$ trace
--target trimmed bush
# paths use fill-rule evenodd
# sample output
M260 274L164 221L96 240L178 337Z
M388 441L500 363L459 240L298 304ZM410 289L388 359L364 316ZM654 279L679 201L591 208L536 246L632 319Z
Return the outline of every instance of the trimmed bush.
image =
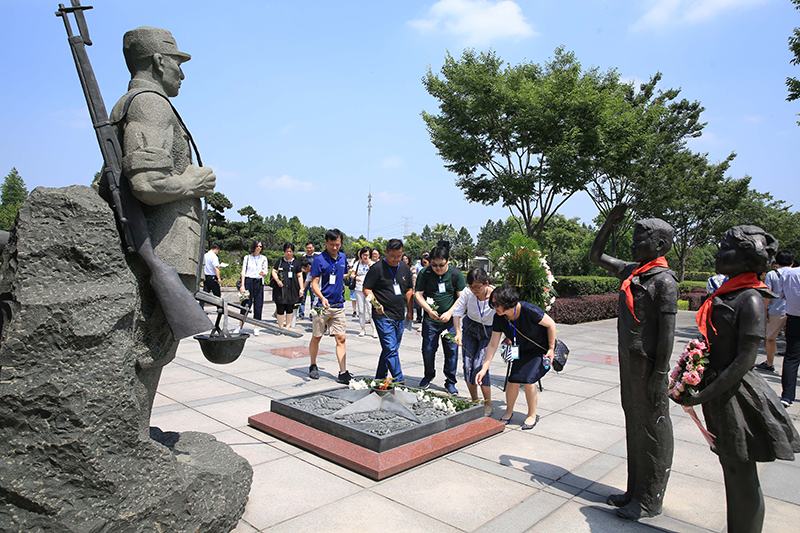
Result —
M576 324L618 317L619 293L609 294L593 295L571 298L558 298L548 313L556 323L567 324Z
M686 271L684 277L684 281L697 281L707 282L708 278L713 276L715 274L712 272Z
M686 300L678 300L678 310L683 310L688 311L689 309L689 302Z
M594 295L600 295L619 292L622 281L614 277L592 276L565 276L557 278L554 284L554 288L559 297L572 297Z
M700 292L681 293L678 300L688 301L688 310L697 311L705 300L708 294L704 290Z
M706 282L704 281L685 281L678 283L679 293L699 292L705 292Z

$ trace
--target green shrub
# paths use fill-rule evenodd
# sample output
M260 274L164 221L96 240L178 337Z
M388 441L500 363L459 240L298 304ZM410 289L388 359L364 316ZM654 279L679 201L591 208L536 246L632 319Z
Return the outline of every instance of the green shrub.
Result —
M702 289L702 291L705 291L706 281L686 281L678 283L679 293L687 293L691 292L696 289Z
M620 290L621 282L618 278L599 276L563 276L556 279L554 287L559 297L565 297L584 296L602 294L616 293Z
M689 301L687 300L678 300L678 310L682 310L687 311L689 310Z
M710 272L686 271L684 277L684 281L694 281L698 282L702 281L703 283L707 282L708 278L714 275L714 272Z

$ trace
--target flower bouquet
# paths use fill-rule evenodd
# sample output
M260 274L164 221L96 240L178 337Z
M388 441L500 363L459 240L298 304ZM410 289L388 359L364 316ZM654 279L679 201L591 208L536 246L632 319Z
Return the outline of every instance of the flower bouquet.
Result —
M240 302L243 303L248 300L249 300L250 296L250 292L249 291L245 289L239 293Z
M670 375L669 394L675 401L679 402L683 397L695 394L698 390L697 388L701 381L705 368L708 363L708 346L703 340L697 339L693 339L685 346L684 351L680 357L677 364L673 369Z
M321 306L317 306L312 309L312 312L316 314L316 316L320 317L324 315L326 310L325 309L325 308Z
M679 358L677 364L670 374L670 383L668 389L669 396L679 404L682 400L697 393L706 367L709 362L709 355L708 346L703 339L693 339L685 346L684 351ZM714 448L713 440L715 436L704 427L693 407L684 406L684 411L688 413L694 421L710 446Z

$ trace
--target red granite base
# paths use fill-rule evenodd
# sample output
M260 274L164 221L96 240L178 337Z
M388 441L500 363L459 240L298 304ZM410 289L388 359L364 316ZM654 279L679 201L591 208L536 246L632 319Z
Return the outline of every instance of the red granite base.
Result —
M269 411L249 417L248 422L253 427L373 479L380 480L413 467L480 440L503 431L506 426L497 420L489 418L482 418L381 453L375 452Z

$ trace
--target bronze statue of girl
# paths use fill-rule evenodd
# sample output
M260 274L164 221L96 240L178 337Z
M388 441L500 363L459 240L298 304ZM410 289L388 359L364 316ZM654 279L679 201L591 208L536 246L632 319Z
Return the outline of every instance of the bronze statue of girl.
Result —
M753 368L759 347L765 337L766 319L763 297L775 297L758 278L758 274L768 270L777 251L777 241L762 229L754 226L737 226L725 232L716 257L716 270L729 278L702 307L697 314L698 327L710 345L709 363L704 373L699 392L681 399L681 403L686 406L701 404L708 429L715 436L713 449L718 456L723 469L726 492L728 532L761 532L765 512L764 501L758 478L756 462L768 462L776 459L794 460L794 453L800 452L800 437L776 394Z

